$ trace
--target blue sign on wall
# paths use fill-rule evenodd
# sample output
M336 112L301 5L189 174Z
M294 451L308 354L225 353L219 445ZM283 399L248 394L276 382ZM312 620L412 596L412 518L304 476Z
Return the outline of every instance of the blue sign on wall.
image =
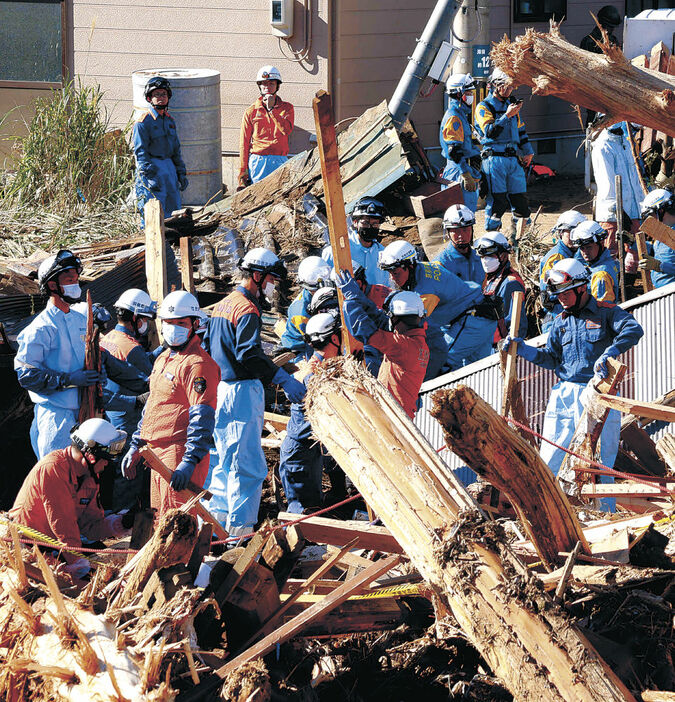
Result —
M474 45L472 48L472 75L474 78L489 77L491 65L489 56L490 50L489 45Z

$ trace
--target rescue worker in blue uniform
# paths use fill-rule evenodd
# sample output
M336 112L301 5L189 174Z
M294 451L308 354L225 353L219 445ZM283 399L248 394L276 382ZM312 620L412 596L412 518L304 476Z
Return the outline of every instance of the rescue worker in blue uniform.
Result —
M489 194L487 200L485 214L485 227L488 232L500 229L502 215L511 208L515 218L527 218L531 215L526 194L526 178L523 166L528 167L533 157L533 151L520 114L522 102L511 98L511 79L501 70L495 67L488 81L490 90L486 99L480 102L476 109L475 124L481 144L482 169L486 176ZM518 161L520 155L523 165Z
M14 363L19 383L27 390L34 405L34 417L30 432L32 448L39 460L54 450L70 446L70 431L77 422L80 405L79 388L105 381L105 376L97 371L84 369L85 351L86 318L70 307L82 297L78 278L82 270L81 260L70 251L63 249L43 261L38 270L38 280L42 293L50 296L47 306L18 336L18 348Z
M264 413L264 386L273 383L282 387L290 402L301 403L305 393L305 386L276 365L264 352L261 344L262 310L267 301L271 301L276 283L287 274L284 264L273 252L264 248L253 248L238 263L242 276L241 284L214 308L204 339L204 346L220 367L221 377L218 390L214 437L217 456L212 456L209 490L214 494L209 509L232 535L242 535L252 529L257 521L263 481L268 473L261 443Z
M443 220L444 235L450 240L448 245L434 261L463 280L472 282L482 286L485 274L479 257L472 247L473 229L475 222L475 215L466 205L452 205L445 213ZM466 313L458 316L450 326L442 328L449 350L445 368L450 371L455 370L490 354L495 324L494 320Z
M608 233L596 221L588 220L578 225L571 233L571 240L572 246L577 248L576 258L589 268L591 272L590 291L597 301L604 302L616 302L618 298L619 286L619 263L603 245Z
M526 286L520 274L511 266L509 255L511 248L506 238L499 232L489 232L474 243L474 248L480 258L481 263L486 275L483 285L483 293L494 298L497 308L502 310L502 316L493 326L494 332L492 343L496 346L507 334L511 324L513 294L518 291L526 294ZM522 311L517 335L524 338L527 334L528 326L527 315Z
M590 277L585 266L576 259L565 259L556 263L547 275L546 283L550 294L556 295L565 310L554 319L545 347L539 349L521 342L522 338L507 337L503 343L507 350L511 342L516 342L518 355L535 364L554 371L560 380L553 387L547 406L542 434L546 438L564 447L568 447L584 408L582 393L592 377L605 378L608 374L607 359L616 358L636 344L643 335L643 329L630 313L610 302L598 302L589 292ZM619 446L620 414L612 409L605 423L600 440L600 462L609 467L613 467ZM557 477L565 452L543 441L540 451L541 456ZM601 476L601 482L613 482L610 476ZM603 504L611 509L614 500Z
M288 505L289 512L298 514L320 508L322 500L322 472L324 460L322 446L313 435L311 425L306 417L302 403L293 403L286 433L280 448L279 472ZM318 366L325 360L339 355L342 343L339 312L335 309L328 312L322 312L309 318L306 327L306 337L314 351L305 369L297 372L294 377L305 385Z
M655 288L661 287L675 281L675 250L664 243L659 241L653 241L651 254L639 260L638 265L640 269L651 271L651 279ZM641 203L641 215L643 220L649 216L654 216L667 226L675 230L675 195L667 189L655 189L649 193Z
M370 197L363 197L356 204L350 218L348 235L350 241L351 259L364 267L367 283L372 284L387 285L389 280L387 273L378 268L378 258L380 253L384 248L380 241L380 226L386 215L384 205L379 201ZM333 268L333 254L330 246L326 246L322 253L322 258Z
M415 291L422 297L427 315L427 330L426 339L430 356L424 380L435 378L440 372L446 362L448 354L448 343L442 331L442 327L451 325L453 320L471 308L480 316L491 316L496 319L494 306L490 300L484 296L480 286L472 281L463 281L438 263L434 262L418 262L416 249L408 241L395 241L387 246L380 256L380 267L388 272L397 289Z
M148 80L144 92L149 108L136 122L133 127L132 144L137 167L136 184L136 193L138 206L143 223L143 209L147 201L154 198L160 200L165 216L169 216L173 211L181 208L181 198L180 193L188 187L185 164L182 157L175 121L168 111L168 106L172 93L169 81L161 76L155 76Z
M286 327L281 339L281 345L286 349L296 353L295 362L312 357L313 349L305 340L305 326L310 315L308 309L313 294L326 283L330 281L331 267L319 256L309 256L302 261L298 268L297 278L302 290L291 303L288 309Z
M585 216L575 210L569 210L562 213L558 218L552 232L556 244L541 258L539 278L540 299L544 313L541 326L542 332L548 331L554 319L562 310L560 303L550 298L547 292L545 281L545 276L555 263L566 258L574 258L576 250L571 243L571 231L579 224L588 220Z
M473 212L477 210L478 191L481 162L479 150L472 142L471 111L476 87L472 77L468 74L455 74L450 77L445 85L448 96L448 106L441 122L439 137L442 155L446 160L446 165L441 175L446 180L461 183L465 205ZM443 188L449 187L443 184Z

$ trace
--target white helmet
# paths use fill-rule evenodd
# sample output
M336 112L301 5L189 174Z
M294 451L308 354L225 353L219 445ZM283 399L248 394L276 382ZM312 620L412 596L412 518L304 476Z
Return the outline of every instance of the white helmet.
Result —
M204 311L200 309L199 314L200 324L198 328L196 333L201 335L205 334L207 330L210 317Z
M390 270L404 264L407 264L412 267L417 263L417 253L414 247L408 242L404 240L400 240L391 243L378 253L378 267L382 270Z
M590 275L588 270L578 259L572 258L566 258L555 263L553 267L546 272L545 277L545 282L547 290L550 294L555 295L580 286L588 284L590 280Z
M389 317L401 317L413 315L422 318L425 314L424 302L418 293L411 291L398 291L390 294L383 304L383 308Z
M266 80L277 80L281 85L282 81L280 72L275 66L271 65L265 65L260 68L257 74L256 79L256 83Z
M578 247L591 243L601 243L607 236L607 231L598 223L592 220L585 220L575 227L571 233L571 242L573 246Z
M339 334L341 325L341 320L337 309L313 315L308 321L305 328L305 338L310 345L321 348L327 343L334 334Z
M67 249L61 249L56 254L48 256L38 267L37 279L42 292L47 295L50 292L45 284L51 280L57 278L60 273L70 269L75 269L79 275L82 271L82 266L80 258Z
M98 459L104 458L108 459L121 454L125 446L127 435L125 431L116 429L109 421L99 418L91 418L74 427L70 434L72 444L83 452L89 451Z
M453 74L448 79L446 83L446 93L450 95L456 93L461 93L470 91L475 89L476 85L471 75L469 74Z
M114 305L115 310L127 310L136 315L152 318L155 318L157 309L157 303L150 298L149 294L140 289L132 288L122 293Z
M658 216L661 209L675 209L675 196L671 191L661 188L650 191L641 203L640 208L641 217L644 218L648 216Z
M443 229L453 229L467 226L475 224L475 213L463 204L453 204L446 211L443 218Z
M587 221L586 216L575 210L569 210L560 214L553 229L554 232L570 231L583 222Z
M502 69L495 67L491 73L488 79L488 83L497 86L509 85L512 82L511 79Z
M300 284L307 290L314 291L323 283L330 279L331 272L331 268L328 263L318 256L310 256L302 260L298 268L297 277Z
M258 247L248 251L243 258L239 261L238 266L241 270L250 273L259 272L272 275L277 278L286 278L286 269L284 263L273 252L266 248Z
M200 318L200 308L196 297L187 291L179 290L170 293L165 297L161 304L158 315L161 320L179 319L185 317L193 317Z
M497 255L503 252L507 252L511 250L511 246L505 236L500 231L488 231L473 244L473 248L480 257Z
M338 299L336 287L332 286L319 287L313 294L307 309L310 314L315 315L320 312L324 312L330 309L338 309Z

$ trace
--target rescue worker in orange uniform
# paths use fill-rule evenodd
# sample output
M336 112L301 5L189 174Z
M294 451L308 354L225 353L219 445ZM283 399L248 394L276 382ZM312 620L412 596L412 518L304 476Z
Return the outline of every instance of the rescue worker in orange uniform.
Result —
M122 515L113 514L105 518L99 499L99 476L109 461L122 453L127 438L125 432L118 430L107 421L99 418L92 418L71 430L71 445L63 449L56 449L40 460L32 469L26 478L9 513L10 518L15 522L32 528L59 541L75 551L82 547L82 535L94 541L121 535L125 532ZM90 571L90 560L64 550L62 554L67 564L66 569L73 577L82 578Z
M260 96L244 113L240 133L240 169L238 181L239 190L259 181L274 171L288 159L289 145L289 138L294 126L294 109L292 104L284 101L277 94L282 81L280 72L276 67L268 65L262 67L257 74L256 81L260 91Z
M426 340L425 309L421 295L412 291L395 291L384 301L383 312L378 312L365 296L350 273L342 270L338 277L338 285L344 297L343 309L346 328L356 339L381 351L384 357L377 378L399 403L411 419L415 416L420 388L424 378L429 360L429 350Z
M150 379L150 394L137 430L132 439L130 447L122 462L122 472L127 479L134 479L140 458L139 448L147 444L172 472L170 486L155 471L151 475L151 505L160 516L169 509L179 507L185 501L180 494L190 481L202 487L208 473L209 455L214 426L217 387L220 380L220 371L217 364L203 349L197 331L201 322L198 300L187 291L174 291L164 298L158 315L162 322L162 333L168 348L155 361Z

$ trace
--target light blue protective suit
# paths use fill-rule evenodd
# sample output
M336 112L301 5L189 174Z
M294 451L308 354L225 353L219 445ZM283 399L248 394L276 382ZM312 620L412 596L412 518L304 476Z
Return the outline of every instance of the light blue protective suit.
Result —
M349 235L351 254L351 259L364 267L366 279L369 284L374 285L378 284L388 286L390 283L389 274L378 267L378 260L379 252L383 250L384 246L376 241L369 247L363 246L353 226L349 226ZM333 255L330 245L323 249L321 256L332 268L333 265Z
M455 98L448 98L448 107L442 119L439 135L441 150L442 154L446 160L446 165L442 173L442 177L450 181L460 181L461 173L468 173L476 179L480 179L480 172L469 164L469 158L479 156L479 151L474 145L471 138L471 126L469 121L471 116L471 108L460 100ZM464 204L475 213L477 208L478 194L478 188L473 193L462 188Z
M20 384L29 391L30 398L35 403L34 418L30 432L32 446L37 458L41 459L53 450L65 448L71 444L70 431L77 421L80 404L78 387L67 387L67 374L83 368L85 355L86 317L72 309L66 314L50 301L46 308L18 336L18 348L14 363Z

